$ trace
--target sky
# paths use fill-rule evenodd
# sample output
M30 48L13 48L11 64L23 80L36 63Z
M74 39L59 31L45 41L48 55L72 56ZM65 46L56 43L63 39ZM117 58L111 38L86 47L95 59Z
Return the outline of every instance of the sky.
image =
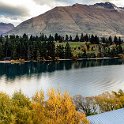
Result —
M76 3L92 5L92 4L100 2L111 2L118 6L123 7L124 7L124 0L0 0L0 22L9 23L11 23L15 25L16 26L22 22L26 20L39 15L57 6L62 6L71 5Z

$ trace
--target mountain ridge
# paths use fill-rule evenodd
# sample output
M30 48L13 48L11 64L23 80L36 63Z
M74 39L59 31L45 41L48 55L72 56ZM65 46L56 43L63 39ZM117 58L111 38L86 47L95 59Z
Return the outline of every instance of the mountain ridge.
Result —
M22 35L25 33L29 35L40 35L40 33L43 33L47 35L58 33L62 35L68 34L71 35L79 34L84 33L96 34L102 36L108 35L108 34L113 36L114 35L124 36L124 31L123 26L124 28L124 21L123 23L124 17L124 9L120 7L118 7L111 3L107 2L103 3L97 3L93 5L87 5L79 4L77 3L71 6L62 6L56 7L36 17L34 17L30 19L23 22L12 30L13 31L8 32L8 34L13 34Z
M0 22L0 35L4 35L2 34L6 33L14 28L14 25L10 23L6 23Z

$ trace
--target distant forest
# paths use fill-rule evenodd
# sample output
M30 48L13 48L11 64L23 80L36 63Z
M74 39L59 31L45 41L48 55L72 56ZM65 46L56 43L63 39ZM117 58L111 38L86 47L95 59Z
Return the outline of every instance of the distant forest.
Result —
M50 35L49 36L42 34L39 36L29 36L26 34L25 34L22 36L15 35L5 36L1 36L0 39L0 58L1 60L5 60L8 58L13 59L17 59L34 60L40 61L43 60L47 60L66 59L85 58L107 57L114 57L118 55L123 53L123 40L119 37L116 36L112 38L111 36L107 38L103 37L99 37L96 35L81 34L80 37L78 34L74 37L66 35L67 36L61 36L56 33L54 36ZM71 42L78 42L83 44L77 48L70 45ZM78 54L74 55L74 50L75 52L78 48ZM62 44L65 43L65 45ZM97 48L97 53L96 51Z

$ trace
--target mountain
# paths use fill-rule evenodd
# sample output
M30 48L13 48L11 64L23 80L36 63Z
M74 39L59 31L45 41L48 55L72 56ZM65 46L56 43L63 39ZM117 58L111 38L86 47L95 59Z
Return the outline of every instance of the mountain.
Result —
M97 6L110 9L115 9L115 7L118 7L113 4L109 2L104 2L106 3L97 3L93 5Z
M47 35L51 34L53 35L56 33L58 33L62 35L68 34L69 35L74 35L78 33L79 34L83 32L84 33L96 34L100 36L105 36L112 35L112 36L116 35L123 36L124 38L124 9L117 6L109 2L105 2L107 3L97 3L93 5L86 5L78 4L78 3L71 6L62 6L56 7L53 9L49 11L36 17L30 19L23 22L13 29L12 31L8 32L8 34L15 34L22 35L25 33L29 35L38 35L41 33L47 34Z
M0 35L4 34L5 33L6 33L14 28L14 25L10 23L8 24L4 23L0 23Z

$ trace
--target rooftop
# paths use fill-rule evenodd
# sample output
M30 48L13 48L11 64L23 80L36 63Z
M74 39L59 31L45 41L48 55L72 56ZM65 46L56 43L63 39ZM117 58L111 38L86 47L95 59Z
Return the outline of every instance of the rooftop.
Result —
M90 116L88 116L88 120L89 119L91 123L89 124L124 124L124 108L122 109L116 110L104 113L96 115Z

